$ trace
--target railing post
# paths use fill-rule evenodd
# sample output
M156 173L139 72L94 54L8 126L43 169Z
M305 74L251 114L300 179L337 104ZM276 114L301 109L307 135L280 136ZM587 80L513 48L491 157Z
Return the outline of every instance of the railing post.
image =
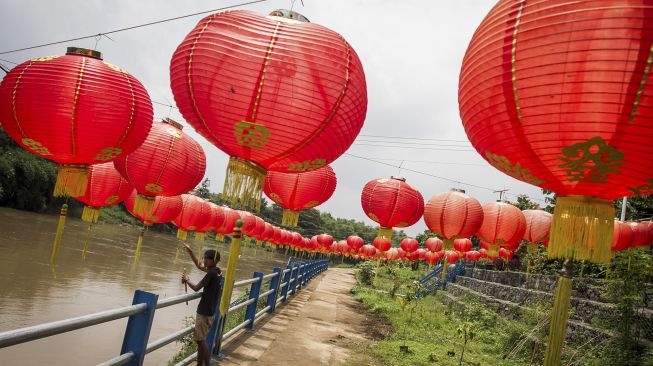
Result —
M291 270L289 271L285 274L283 283L285 283L285 284L282 291L282 296L283 300L281 301L285 302L287 299L288 292L290 285L290 281L294 268L290 266L287 268Z
M219 353L220 349L222 335L224 330L224 325L219 311L220 301L216 301L216 305L214 310L215 318L206 339L206 343L209 349L209 354L213 354L213 350L215 346L216 353ZM217 295L217 299L221 298L224 282L224 277L220 276L219 279L219 290Z
M135 357L125 365L134 366L141 366L144 360L146 348L159 295L138 290L135 290L132 305L144 303L147 304L146 310L142 312L129 317L121 349L121 354L132 352Z
M272 293L268 295L267 300L267 304L270 308L268 312L273 313L276 307L276 301L278 297L279 289L280 285L282 281L281 279L282 275L281 276L282 271L280 267L275 267L273 271L277 275L271 279L269 289L275 289Z
M263 273L259 272L254 272L253 277L258 279L256 282L252 283L250 288L249 299L254 299L254 302L248 305L246 310L245 319L250 321L247 327L248 330L253 330L256 312L262 281Z
M301 269L301 265L299 265L298 267L297 265L297 270L296 270L293 283L293 287L291 293L293 295L296 293L298 281L299 275Z

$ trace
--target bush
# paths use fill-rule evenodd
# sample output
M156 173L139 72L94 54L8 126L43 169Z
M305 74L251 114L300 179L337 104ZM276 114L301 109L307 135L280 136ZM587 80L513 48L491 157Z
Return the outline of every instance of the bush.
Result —
M375 266L374 262L370 261L365 261L357 265L359 270L357 272L358 279L360 283L366 286L371 286L376 272Z

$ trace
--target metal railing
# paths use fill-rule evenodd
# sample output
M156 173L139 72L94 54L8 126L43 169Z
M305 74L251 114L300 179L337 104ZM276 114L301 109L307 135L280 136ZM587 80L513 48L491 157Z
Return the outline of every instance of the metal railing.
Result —
M153 321L155 310L202 297L202 292L181 295L159 300L157 294L136 290L133 297L132 305L77 317L13 330L0 333L0 348L7 347L128 317L120 355L97 365L106 366L125 365L142 366L145 355L180 339L193 331L193 326L186 327L152 342L148 343L149 336ZM216 317L206 341L213 354L219 353L222 342L244 329L253 330L256 321L265 315L274 313L276 306L285 301L318 274L326 270L328 266L328 260L290 261L286 270L277 267L269 274L254 272L253 278L234 282L234 289L250 285L247 300L230 304L226 315ZM228 316L245 307L244 320L225 333L225 323ZM187 366L196 359L197 354L193 353L175 366ZM262 291L263 285L269 283L267 290ZM219 314L219 304L216 304L216 314Z

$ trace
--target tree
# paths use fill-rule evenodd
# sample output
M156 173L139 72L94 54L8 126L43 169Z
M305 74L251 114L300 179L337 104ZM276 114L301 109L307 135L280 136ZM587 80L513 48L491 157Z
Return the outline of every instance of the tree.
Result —
M630 221L643 220L649 220L653 218L653 196L646 196L642 197L638 196L627 197L627 202L626 215L625 219ZM615 200L615 206L617 217L620 217L621 213L623 197L619 199Z
M544 210L552 214L555 207L557 195L553 192L549 190L543 189L542 190L543 193L545 197L546 208L545 206Z
M210 181L209 178L205 178L198 187L195 188L194 193L199 197L206 199L210 199L211 197L211 193L209 189L210 185Z
M536 203L532 201L528 195L522 194L517 196L517 198L516 202L506 202L515 206L521 210L538 209L540 208L539 204Z

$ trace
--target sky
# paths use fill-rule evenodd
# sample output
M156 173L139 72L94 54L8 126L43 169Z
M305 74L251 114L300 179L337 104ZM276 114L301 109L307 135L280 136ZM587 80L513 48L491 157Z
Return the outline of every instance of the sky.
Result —
M338 186L330 200L317 208L339 217L356 219L371 225L377 225L365 215L360 204L361 189L369 180L401 175L428 200L433 195L455 188L463 189L482 203L499 199L498 190L508 189L504 198L515 200L517 194L527 194L537 203L544 205L541 190L504 174L493 168L473 149L466 136L460 119L457 98L458 78L464 53L476 28L496 1L490 0L312 0L296 1L269 0L264 2L238 7L266 14L276 9L294 8L313 22L327 27L341 34L355 49L363 65L368 89L368 110L364 125L357 139L345 154L331 164L337 174ZM150 22L243 3L246 1L168 0L68 0L64 1L4 0L0 20L0 63L9 68L31 58L64 53L68 45L101 50L104 60L121 67L137 78L147 89L154 103L155 120L168 117L188 126L183 130L200 142L207 156L207 176L211 181L211 191L221 192L229 157L193 131L175 108L166 107L174 102L170 88L169 67L172 54L182 40L206 14L112 34L107 37L86 39L24 51L2 54L6 51L100 33ZM404 231L413 237L427 228L422 220Z

